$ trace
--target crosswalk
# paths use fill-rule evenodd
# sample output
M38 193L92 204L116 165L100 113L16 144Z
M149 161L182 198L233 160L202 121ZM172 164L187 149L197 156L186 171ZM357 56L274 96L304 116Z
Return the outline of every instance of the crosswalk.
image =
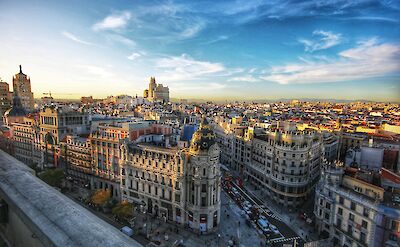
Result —
M270 214L269 217L273 218L279 221L282 221L281 218L274 214Z
M281 238L273 240L271 240L271 243L278 243L291 241L301 239L298 235L297 237L285 238Z

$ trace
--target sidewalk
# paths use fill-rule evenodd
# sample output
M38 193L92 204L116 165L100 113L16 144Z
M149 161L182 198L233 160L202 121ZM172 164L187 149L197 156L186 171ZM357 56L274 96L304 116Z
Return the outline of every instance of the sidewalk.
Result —
M135 214L136 217L135 222L135 230L144 236L149 235L149 241L161 243L157 246L163 247L166 246L170 246L181 241L184 246L197 247L228 246L231 244L235 243L235 246L247 247L260 246L260 243L264 244L265 240L262 234L260 235L255 227L246 226L244 212L223 192L221 192L221 216L219 228L216 232L205 235L200 235L187 228L188 227L178 226L173 223L166 223L161 220L145 214ZM166 240L165 235L169 238Z
M276 204L275 202L271 200L267 202L264 195L262 195L262 190L254 190L253 186L248 184L244 184L245 189L251 194L255 195L259 200L263 202L266 207L271 211L282 221L287 224L287 225L307 242L314 240L318 240L319 238L318 234L314 230L313 225L308 224L304 221L298 218L299 212L290 212L285 208Z

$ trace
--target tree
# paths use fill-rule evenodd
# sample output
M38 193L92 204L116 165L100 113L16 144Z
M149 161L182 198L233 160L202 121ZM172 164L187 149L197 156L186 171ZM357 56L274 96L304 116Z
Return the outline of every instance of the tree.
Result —
M64 171L61 169L58 168L54 169L50 169L46 171L45 171L39 175L39 178L48 184L53 187L57 187L61 188L62 182L65 177Z
M111 191L107 189L108 190L104 190L100 189L94 192L91 198L91 202L94 204L99 206L104 204L105 203L110 199L111 195Z
M112 209L112 214L113 214L120 218L129 218L133 216L133 205L127 201L123 201L119 203Z

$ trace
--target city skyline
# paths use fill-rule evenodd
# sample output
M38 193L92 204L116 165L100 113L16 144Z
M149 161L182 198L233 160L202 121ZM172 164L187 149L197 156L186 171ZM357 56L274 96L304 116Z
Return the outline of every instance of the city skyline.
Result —
M0 49L0 78L12 85L12 76L19 72L18 65L22 64L23 72L32 78L32 89L37 99L50 90L56 98L75 98L92 95L96 98L119 94L142 95L151 76L170 88L171 98L188 98L218 100L271 100L285 98L307 98L347 100L400 101L400 49L399 40L400 4L389 1L359 1L351 4L346 1L296 3L289 1L282 3L266 3L259 1L211 2L194 3L183 1L137 1L133 2L121 1L112 4L106 1L88 2L71 1L67 2L25 1L1 1L0 29L4 35ZM20 10L23 2L23 15L16 15Z

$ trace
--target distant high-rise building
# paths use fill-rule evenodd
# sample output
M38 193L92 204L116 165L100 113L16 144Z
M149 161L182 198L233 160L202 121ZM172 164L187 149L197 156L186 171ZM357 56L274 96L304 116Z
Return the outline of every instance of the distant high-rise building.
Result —
M21 100L22 105L25 110L28 111L33 111L34 109L34 99L33 94L31 91L31 84L30 79L27 75L22 72L22 68L20 64L20 69L19 73L14 76L13 79L13 88L14 94L17 94Z
M144 92L144 98L146 98L150 101L161 101L168 102L169 100L169 89L167 86L165 87L161 84L156 84L156 81L154 77L151 77L150 80L149 87Z
M6 82L0 80L0 112L2 116L3 116L6 111L11 108L11 95L9 89L9 84ZM1 122L1 118L0 120Z

